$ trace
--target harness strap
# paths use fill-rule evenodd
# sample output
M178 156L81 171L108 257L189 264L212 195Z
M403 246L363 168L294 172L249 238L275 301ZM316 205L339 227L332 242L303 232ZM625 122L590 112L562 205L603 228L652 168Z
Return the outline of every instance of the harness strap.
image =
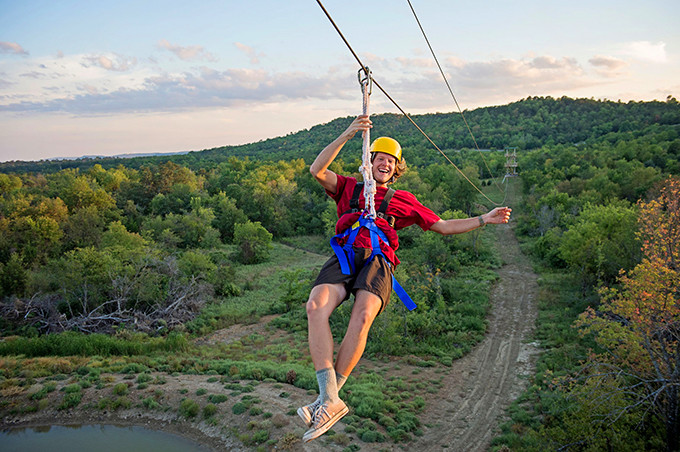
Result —
M385 219L388 223L393 229L397 219L391 215L387 215L386 212L390 202L396 191L389 187L382 201L376 214L377 217ZM359 181L355 186L349 204L351 208L344 212L341 216L349 213L354 213L363 212L359 205L359 196L362 191L364 183Z
M406 292L404 288L399 284L394 275L392 275L393 289L396 294L402 302L409 312L410 311L414 310L417 306Z
M386 213L387 208L395 192L395 190L391 188L388 188L388 190L384 198L383 199L379 208L379 212L384 213L382 214Z
M380 241L387 243L389 242L383 231L376 225L374 219L362 215L356 223L343 232L332 237L330 243L332 248L338 259L343 274L350 275L355 273L354 263L355 259L355 254L353 245L360 230L363 227L369 230L371 245L371 254L366 263L370 262L377 256L382 256L391 268L391 263L386 259L380 247ZM406 308L410 311L416 308L416 305L396 279L392 273L393 289ZM347 240L343 246L339 245L339 240L347 236Z
M353 213L358 212L360 211L359 204L359 196L363 188L363 182L360 182L355 185L354 190L352 196L350 200L350 211L344 213L352 212Z
M396 220L395 216L387 215L386 211L392 198L395 193L395 190L391 188L388 188L387 192L384 197L382 201L378 211L377 216L386 220L390 226L390 227L394 228Z

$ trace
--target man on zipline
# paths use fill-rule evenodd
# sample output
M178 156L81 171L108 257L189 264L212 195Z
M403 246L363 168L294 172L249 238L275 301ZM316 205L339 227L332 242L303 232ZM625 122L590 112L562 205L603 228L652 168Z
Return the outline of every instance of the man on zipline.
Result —
M397 230L417 223L424 231L430 230L445 235L464 233L489 223L508 223L511 208L500 207L478 217L444 220L419 202L413 194L402 190L388 192L388 185L402 175L406 168L399 143L392 138L382 137L375 140L371 146L372 173L376 185L375 206L381 206L382 214L378 214L373 226L358 225L365 202L355 178L339 175L327 169L346 142L359 131L368 131L372 126L368 116L363 115L356 118L340 136L322 150L310 167L310 172L336 202L339 219L336 225L336 254L326 262L315 282L306 305L308 323L309 347L319 386L319 396L314 402L298 409L298 414L310 428L303 436L303 441L308 442L325 433L348 412L347 406L339 397L338 392L358 362L364 351L369 330L375 318L388 304L392 290L394 268L399 262L395 254L398 247ZM346 333L333 364L334 343L329 323L330 314L353 292L355 299ZM381 205L387 196L387 206ZM358 197L358 205L353 205Z

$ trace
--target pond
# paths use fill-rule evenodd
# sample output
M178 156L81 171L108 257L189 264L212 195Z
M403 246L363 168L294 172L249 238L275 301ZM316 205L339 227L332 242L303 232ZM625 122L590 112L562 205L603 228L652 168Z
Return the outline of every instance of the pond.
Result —
M137 426L124 427L111 425L77 425L75 426L49 426L26 428L18 428L0 431L0 452L83 452L87 451L108 452L210 452L209 448L181 436Z

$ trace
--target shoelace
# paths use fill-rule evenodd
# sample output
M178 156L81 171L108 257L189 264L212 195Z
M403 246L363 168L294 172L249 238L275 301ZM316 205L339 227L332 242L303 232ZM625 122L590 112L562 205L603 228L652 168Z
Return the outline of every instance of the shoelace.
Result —
M315 429L320 423L321 425L322 417L321 415L325 415L326 419L327 419L331 418L326 408L326 405L321 404L314 410L313 419L313 425Z
M318 408L321 404L321 402L320 398L317 398L312 404L308 405L312 415L312 422L314 418L315 417L315 413Z

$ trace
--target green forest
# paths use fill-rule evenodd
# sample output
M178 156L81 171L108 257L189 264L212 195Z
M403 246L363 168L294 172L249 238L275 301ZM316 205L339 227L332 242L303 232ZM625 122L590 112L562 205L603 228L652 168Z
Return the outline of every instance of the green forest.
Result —
M107 380L106 374L129 374L128 382L147 386L167 374L211 375L242 398L231 409L254 419L236 435L245 445L262 450L283 449L294 439L275 429L245 388L266 381L313 391L316 387L306 343L305 301L317 272L331 251L328 244L337 218L335 205L309 173L309 165L322 148L344 130L351 118L345 117L282 137L171 156L0 163L0 413L17 415L45 410L58 381L63 386L57 402L63 410L85 405L85 391L114 387L100 409L113 410L139 404L150 411L164 408L160 389L138 402ZM500 435L493 440L493 450L534 451L557 450L680 450L680 104L670 96L664 101L626 103L588 99L533 97L506 105L464 111L475 138L456 112L412 116L466 177L496 203L502 203L509 183L518 188L511 225L540 278L539 311L535 334L542 351L528 388L510 408ZM414 227L400 231L399 265L395 275L419 307L410 313L395 299L371 329L366 353L370 359L399 361L424 368L446 369L480 342L486 333L489 295L502 262L489 227L446 238ZM425 407L419 382L360 371L347 385L349 438L334 440L348 451L376 441L409 445L428 428L418 419ZM409 171L394 186L410 192L444 219L482 214L494 207L401 115L385 114L372 117L374 136L392 136L402 144ZM269 333L249 335L227 346L204 344L200 339L233 325L255 323L271 317ZM206 394L187 394L178 410L182 416L215 422L222 408ZM362 140L350 140L331 170L358 178ZM517 147L519 177L505 179L505 147ZM331 320L334 333L344 331L352 304L344 303Z

